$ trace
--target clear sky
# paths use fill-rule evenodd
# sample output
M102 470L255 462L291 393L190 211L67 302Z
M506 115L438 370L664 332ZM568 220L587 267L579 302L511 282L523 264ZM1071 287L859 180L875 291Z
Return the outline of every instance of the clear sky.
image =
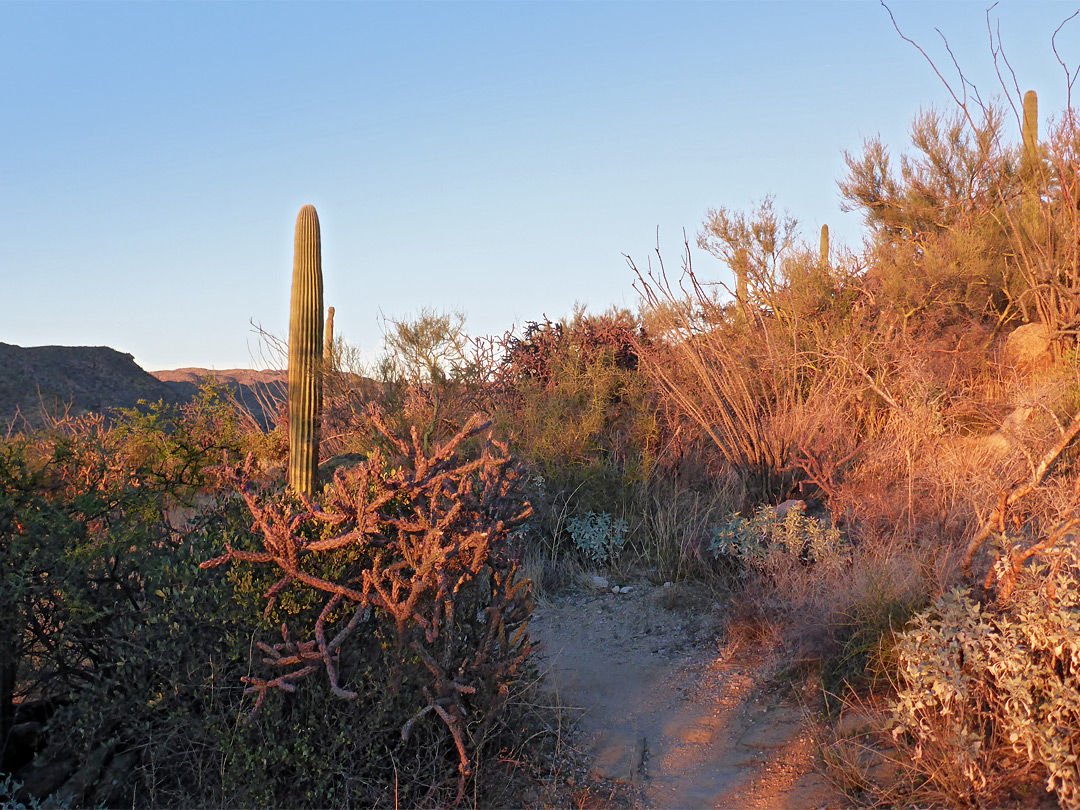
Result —
M692 242L709 206L747 207L768 193L800 220L811 243L827 222L835 239L857 248L863 236L858 215L841 213L836 183L844 174L843 154L877 133L903 149L910 120L921 106L947 104L947 92L920 55L899 38L878 2L396 2L0 2L0 341L22 345L107 345L132 354L146 368L251 366L259 348L249 322L286 334L294 218L302 204L314 203L321 217L326 305L335 305L337 333L371 355L381 344L380 316L405 318L425 307L464 310L472 334L499 333L530 320L568 315L577 301L593 310L638 305L624 253L644 264L658 237L667 261L677 268L684 228ZM1078 4L1005 0L992 11L1022 90L1038 89L1043 120L1066 103L1064 73L1054 60L1049 37ZM897 2L890 4L902 29L949 67L936 25L984 96L1001 91L992 74L984 2ZM1080 60L1079 18L1059 34L1059 51L1072 66ZM695 268L708 279L726 275L717 261L695 250Z

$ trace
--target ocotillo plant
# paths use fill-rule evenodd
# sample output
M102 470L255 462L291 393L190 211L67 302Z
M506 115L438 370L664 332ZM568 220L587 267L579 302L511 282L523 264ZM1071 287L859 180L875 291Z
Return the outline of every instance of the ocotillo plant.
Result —
M296 221L289 336L288 395L289 452L288 485L296 494L313 497L319 452L319 422L322 388L321 360L323 345L323 295L320 230L316 209L309 204L301 208Z
M829 230L827 224L823 224L820 233L820 261L822 265L827 265L829 260L829 252L830 248L829 237Z

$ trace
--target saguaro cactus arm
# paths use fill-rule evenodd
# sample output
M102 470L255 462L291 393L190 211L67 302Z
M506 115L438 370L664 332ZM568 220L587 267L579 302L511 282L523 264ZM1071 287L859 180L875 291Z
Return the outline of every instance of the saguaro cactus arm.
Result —
M319 446L319 421L322 391L323 309L323 290L321 264L321 242L319 222L315 208L309 204L301 208L296 221L289 335L288 397L289 417L289 448L288 485L296 494L313 497L318 464Z
M323 354L324 372L329 372L332 366L333 356L334 326L335 307L331 306L327 308L327 315L325 325L324 350Z

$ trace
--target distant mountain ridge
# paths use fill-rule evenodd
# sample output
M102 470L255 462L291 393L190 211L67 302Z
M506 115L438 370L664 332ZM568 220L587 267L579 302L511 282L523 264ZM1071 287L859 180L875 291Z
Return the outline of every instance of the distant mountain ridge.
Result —
M203 368L183 368L172 370L164 370L149 372L154 377L171 388L181 400L188 401L197 395L204 380L209 377L223 384L232 392L239 404L249 412L264 427L271 427L276 418L276 404L284 400L287 392L287 372L283 370L261 370L243 369L211 370Z
M99 412L106 413L112 409L135 407L140 400L178 404L189 401L197 395L203 379L209 376L223 383L243 406L263 425L272 424L276 417L276 403L285 398L287 372L275 370L262 371L246 369L213 370L193 368L148 372L136 364L133 356L108 347L70 346L23 347L0 342L0 436L12 429L39 428L50 418Z
M74 416L121 407L133 407L141 400L154 401L163 400L172 405L182 400L175 390L138 366L131 355L103 346L95 347L43 346L26 348L0 342L0 430L6 433L10 426L38 428L45 423L46 417L59 418L66 413Z

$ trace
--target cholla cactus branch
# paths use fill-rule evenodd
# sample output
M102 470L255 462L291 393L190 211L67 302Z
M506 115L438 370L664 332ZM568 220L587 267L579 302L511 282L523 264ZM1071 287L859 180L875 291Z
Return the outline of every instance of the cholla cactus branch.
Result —
M379 410L372 408L369 417L396 457L394 464L378 449L354 469L339 469L317 503L302 495L300 500L267 498L252 482L251 463L221 473L246 502L263 549L242 550L227 546L226 554L203 563L204 567L229 563L269 565L281 575L266 592L268 611L288 588L307 588L323 596L322 607L308 641L294 642L283 625L281 642L264 648L266 666L288 669L287 673L271 679L247 678L247 693L256 695L256 712L271 689L293 690L295 683L320 669L325 670L333 695L353 697L339 660L353 632L369 617L384 623L430 675L424 706L401 729L405 738L419 719L433 713L445 724L459 754L459 799L463 797L477 732L464 723L483 688L488 700L501 700L529 652L527 582L517 581L515 565L504 551L507 538L532 512L517 496L520 474L505 446L485 434L490 424L476 415L443 445L426 452L416 431L406 439L392 433ZM471 458L461 456L466 444L480 441Z

